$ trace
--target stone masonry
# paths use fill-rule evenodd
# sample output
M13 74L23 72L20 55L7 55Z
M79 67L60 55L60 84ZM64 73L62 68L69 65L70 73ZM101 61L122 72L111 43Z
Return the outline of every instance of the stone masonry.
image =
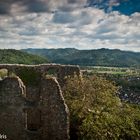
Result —
M57 65L49 64L51 65L0 65L0 69L7 69L8 73L7 77L0 81L0 134L5 134L8 140L69 140L69 112L64 100L62 93L61 88L64 84L66 76L71 76L75 74L80 75L79 67L75 66L71 66Z

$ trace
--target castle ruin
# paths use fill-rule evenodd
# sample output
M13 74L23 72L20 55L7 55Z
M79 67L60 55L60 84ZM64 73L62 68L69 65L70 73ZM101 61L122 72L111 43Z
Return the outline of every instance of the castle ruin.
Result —
M71 76L75 74L80 75L79 67L75 66L55 65L56 64L44 65L18 65L7 64L3 65L0 65L0 69L6 69L9 75L0 81L0 135L6 135L8 140L69 140L69 112L64 100L62 93L61 86L63 86L65 81L65 77L71 75Z

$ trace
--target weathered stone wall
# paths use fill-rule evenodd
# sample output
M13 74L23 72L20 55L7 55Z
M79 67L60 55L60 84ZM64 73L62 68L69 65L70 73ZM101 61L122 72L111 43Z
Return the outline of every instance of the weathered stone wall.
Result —
M52 64L48 64L34 65L30 65L14 64L0 64L0 69L7 69L9 73L9 74L13 72L14 73L18 74L20 70L23 70L24 68L27 69L34 69L34 71L38 72L43 75L46 74L51 74L57 77L62 80L63 78L64 80L65 76L72 75L75 73L75 74L80 75L80 71L79 66L66 65Z
M25 88L22 82L19 78L11 78L9 77L0 82L0 134L5 134L9 140L21 140L25 139L25 131L24 133L25 125L25 118L23 110L24 103L25 89Z
M43 132L43 136L42 134L44 140L46 139L55 140L66 140L68 139L69 129L69 118L68 109L64 101L64 99L62 95L62 92L58 83L55 78L47 78L43 80L42 81L41 85L42 85L40 93L41 93L40 96L41 98L40 105L42 113L42 118L43 124L42 128ZM47 86L44 86L45 85Z
M77 74L79 75L80 73L79 67L70 66L54 65L36 65L32 66L26 65L0 65L0 69L7 69L10 77L8 77L0 81L0 133L7 135L9 140L69 140L69 114L68 109L65 103L59 83L63 86L65 80L65 76ZM48 74L53 76L57 76L55 78L45 76ZM58 84L57 79L59 82Z

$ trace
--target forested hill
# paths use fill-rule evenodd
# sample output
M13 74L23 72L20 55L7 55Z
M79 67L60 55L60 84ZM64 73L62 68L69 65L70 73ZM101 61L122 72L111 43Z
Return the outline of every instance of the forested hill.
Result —
M28 49L22 50L33 54L41 55L40 56L46 57L51 61L55 63L68 64L80 65L87 66L107 66L124 67L140 67L140 51L139 53L127 51L123 51L116 49L112 50L110 49L106 49L88 50L79 50L72 48L68 48L64 49Z
M11 64L37 64L46 63L48 62L47 58L43 58L43 57L31 54L26 53L28 52L23 52L18 50L10 49L0 49L0 64L8 63Z

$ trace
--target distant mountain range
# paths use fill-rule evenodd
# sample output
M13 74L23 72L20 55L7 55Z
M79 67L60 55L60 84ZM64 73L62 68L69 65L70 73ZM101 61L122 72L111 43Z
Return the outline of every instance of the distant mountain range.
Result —
M79 50L74 48L56 49L34 49L28 48L30 49L26 49L22 50L22 51L41 56L48 58L51 62L63 64L68 64L86 66L101 66L126 67L136 67L140 68L140 53L133 52L127 51L123 51L116 49L112 50L108 49L104 49L90 50Z
M45 58L40 57L42 56L32 55L34 54L29 54L26 52L21 51L17 50L9 49L0 49L0 64L8 63L11 64L37 64L46 63L49 61Z

